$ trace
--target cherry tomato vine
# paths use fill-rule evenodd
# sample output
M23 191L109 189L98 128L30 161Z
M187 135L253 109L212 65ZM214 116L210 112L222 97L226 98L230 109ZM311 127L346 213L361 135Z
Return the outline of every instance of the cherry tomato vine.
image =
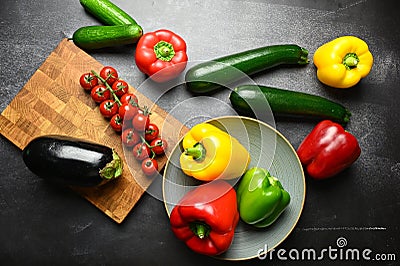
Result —
M129 91L129 85L125 80L121 79L116 69L110 66L106 66L101 69L99 73L93 70L82 74L79 80L81 86L99 106L100 112L105 119L108 119L111 127L116 133L120 135L123 145L131 150L133 157L141 164L141 168L144 174L150 177L155 175L158 171L158 163L154 157L164 155L169 143L161 137L159 127L151 121L151 113L147 106L140 107L137 95Z

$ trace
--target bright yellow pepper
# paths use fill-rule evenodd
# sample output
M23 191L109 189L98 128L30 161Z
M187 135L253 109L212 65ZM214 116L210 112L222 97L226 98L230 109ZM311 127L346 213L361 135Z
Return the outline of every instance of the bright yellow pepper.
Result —
M202 123L194 126L183 138L182 145L185 150L180 157L180 161L181 167L184 173L199 180L206 181L211 181L218 178L223 179L232 179L242 176L247 169L250 160L250 156L247 150L238 140L227 133L212 125L207 123Z
M329 86L337 88L348 88L357 84L360 80L368 75L372 67L373 61L373 57L366 43L362 40L354 36L342 36L320 46L316 51L313 58L314 63L317 68L317 78L323 83Z

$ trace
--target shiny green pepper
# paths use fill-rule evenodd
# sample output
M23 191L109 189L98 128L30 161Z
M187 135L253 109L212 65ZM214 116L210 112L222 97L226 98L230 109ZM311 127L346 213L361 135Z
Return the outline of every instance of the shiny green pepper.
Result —
M267 170L259 167L253 167L245 172L240 181L237 192L237 197L240 216L244 222L259 228L266 227L274 223L281 214L286 208L290 202L290 196L288 192L284 190L279 180L275 177L271 176Z

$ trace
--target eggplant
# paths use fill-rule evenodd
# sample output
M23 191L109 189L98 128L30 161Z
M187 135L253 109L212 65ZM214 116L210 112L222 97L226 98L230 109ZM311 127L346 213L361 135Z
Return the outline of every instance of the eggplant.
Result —
M119 155L112 148L84 140L67 136L55 135L45 135L32 139L22 151L23 161L30 171L39 177L60 185L70 186L87 187L98 186L121 176L123 169L123 163Z

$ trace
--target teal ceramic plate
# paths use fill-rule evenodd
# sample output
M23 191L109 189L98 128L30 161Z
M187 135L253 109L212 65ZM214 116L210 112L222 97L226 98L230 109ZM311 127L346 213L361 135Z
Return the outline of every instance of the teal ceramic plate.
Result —
M283 186L291 195L291 201L288 207L276 221L274 224L267 228L257 229L240 221L236 229L233 242L229 249L224 253L216 258L227 260L242 260L265 256L266 252L276 248L292 231L297 223L302 211L305 199L305 181L303 169L294 149L286 138L274 128L267 124L251 118L236 116L228 116L213 119L206 122L214 125L227 132L231 135L239 140L248 150L251 156L251 161L249 167L257 166L268 169L272 175L276 176L281 182ZM171 153L164 172L163 181L163 196L166 209L169 216L173 208L183 196L186 193L201 183L197 180L184 174L180 168L179 163L179 158L183 150L180 141L174 148Z

